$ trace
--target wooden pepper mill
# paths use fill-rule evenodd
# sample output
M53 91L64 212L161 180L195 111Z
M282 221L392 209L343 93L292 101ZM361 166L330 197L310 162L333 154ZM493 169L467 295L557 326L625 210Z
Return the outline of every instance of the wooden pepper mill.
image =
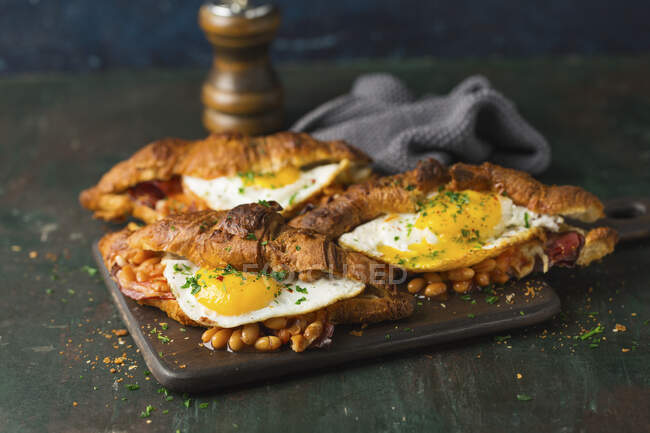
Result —
M207 129L213 132L234 131L255 135L277 131L283 127L283 93L280 82L270 62L269 48L280 22L280 14L278 8L270 4L243 0L233 1L209 1L201 7L199 13L199 24L208 39L214 47L214 59L212 68L202 88L202 101L204 105L203 123Z

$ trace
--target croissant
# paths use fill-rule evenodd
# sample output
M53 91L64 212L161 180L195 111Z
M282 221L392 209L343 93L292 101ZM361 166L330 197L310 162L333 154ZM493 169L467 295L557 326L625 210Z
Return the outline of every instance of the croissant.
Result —
M183 257L199 266L215 268L231 267L239 270L262 269L265 265L274 271L294 272L300 280L310 281L327 274L343 277L364 283L366 287L361 295L333 303L320 312L330 324L345 323L364 323L399 319L411 315L414 307L413 297L396 291L395 277L390 267L354 251L346 251L322 235L309 230L289 227L279 212L280 206L275 202L270 203L241 205L228 211L204 211L172 216L141 228L132 225L118 232L107 234L100 240L99 247L105 263L124 294L143 304L160 308L172 318L184 324L200 326L197 321L189 317L180 307L162 276L161 259L165 253Z
M173 214L208 209L212 208L210 201L196 193L184 180L188 178L203 180L213 180L219 178L232 178L234 182L256 175L271 176L282 171L292 169L294 173L312 173L308 171L327 164L336 164L326 175L321 174L322 179L299 200L288 199L284 206L284 214L295 213L307 203L313 201L330 186L362 180L370 174L370 157L341 141L319 141L303 133L283 132L267 136L251 137L233 133L214 134L202 140L192 141L173 138L162 139L148 144L128 159L117 164L102 177L98 184L81 192L79 199L82 205L93 212L94 217L106 220L118 220L133 216L149 223Z

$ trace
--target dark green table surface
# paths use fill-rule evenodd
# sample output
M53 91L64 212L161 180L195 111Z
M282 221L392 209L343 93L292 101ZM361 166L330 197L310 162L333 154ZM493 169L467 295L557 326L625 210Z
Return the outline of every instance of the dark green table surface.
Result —
M202 395L164 399L129 336L118 338L110 330L124 328L103 284L92 270L91 242L111 227L95 220L77 205L77 192L97 181L102 172L150 140L170 135L192 138L201 137L199 91L203 70L116 72L88 75L7 77L0 80L0 273L2 277L0 329L0 432L119 432L276 431L295 432L368 431L493 432L650 431L650 241L620 245L616 254L585 270L560 270L547 278L562 297L563 312L546 324L512 332L504 343L488 336L304 375ZM548 138L555 152L552 167L541 177L546 182L579 184L605 198L623 195L650 195L650 57L630 58L441 61L425 60L345 64L285 65L279 69L286 87L288 117L291 121L314 105L345 91L358 73L379 70L394 72L420 92L445 92L468 74L481 73L490 78ZM597 348L590 339L573 338L601 324L605 328ZM148 404L156 408L147 419L139 416ZM125 353L123 365L104 364ZM627 326L626 332L613 333L616 323ZM139 384L139 390L128 390L126 384Z

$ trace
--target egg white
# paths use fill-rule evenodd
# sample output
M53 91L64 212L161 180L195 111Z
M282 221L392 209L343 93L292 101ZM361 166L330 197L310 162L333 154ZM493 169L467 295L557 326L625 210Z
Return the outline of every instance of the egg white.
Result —
M420 243L424 240L429 244L434 245L439 242L437 236L428 229L418 229L414 225L420 214L415 213L403 213L389 219L384 215L357 227L353 230L340 236L339 243L346 248L361 252L371 257L381 260L385 257L378 247L387 246L406 253L409 252L409 245ZM501 207L501 220L494 228L494 235L481 246L483 253L471 252L471 258L468 250L467 261L463 262L455 261L441 264L442 269L412 269L407 265L403 267L412 270L448 270L460 262L464 266L469 266L489 257L489 250L500 250L506 246L521 242L530 238L542 228L557 232L564 219L558 216L552 216L536 213L524 207L515 205L510 198L498 196ZM434 197L437 193L430 196Z
M321 165L301 172L298 179L293 183L277 188L265 188L255 185L246 186L240 176L229 177L225 176L208 180L189 176L183 176L183 183L190 191L204 200L214 210L230 209L241 204L252 203L262 200L278 202L285 211L293 208L317 194L324 188L333 182L339 173L346 169L349 163L346 159L338 163Z
M163 258L162 262L165 267L164 275L182 311L190 318L201 325L209 327L217 326L227 328L263 321L270 318L299 315L322 309L340 300L356 296L362 292L365 284L344 278L322 278L312 282L297 281L299 287L307 289L307 293L295 291L291 292L283 288L278 296L265 307L239 315L230 316L219 314L199 303L189 288L182 288L188 277L195 276L200 267L187 260L169 255ZM184 273L173 270L177 263L177 269L185 269Z

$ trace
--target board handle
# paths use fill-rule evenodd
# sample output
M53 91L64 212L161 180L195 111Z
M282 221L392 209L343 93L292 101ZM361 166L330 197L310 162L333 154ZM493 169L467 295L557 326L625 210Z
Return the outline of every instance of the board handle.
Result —
M620 197L622 198L613 199L606 201L604 210L606 217L596 222L593 226L601 226L605 225L613 228L618 231L620 241L633 241L643 239L650 237L650 198L640 198Z

